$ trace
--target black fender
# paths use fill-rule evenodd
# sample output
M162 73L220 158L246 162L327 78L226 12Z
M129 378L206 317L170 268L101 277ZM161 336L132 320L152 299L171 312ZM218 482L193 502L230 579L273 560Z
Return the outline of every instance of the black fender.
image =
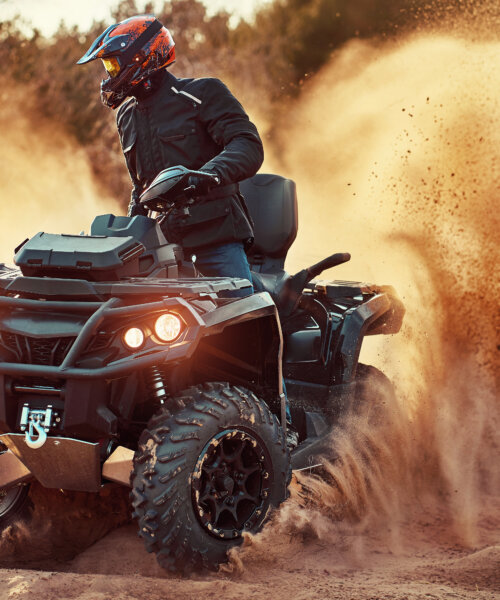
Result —
M336 380L340 383L350 383L354 379L364 335L372 335L381 333L388 334L396 333L400 330L405 310L403 305L396 295L387 290L375 295L362 304L348 311L344 318L339 338L340 342L339 351L340 361L336 361L342 371L341 373L336 373Z

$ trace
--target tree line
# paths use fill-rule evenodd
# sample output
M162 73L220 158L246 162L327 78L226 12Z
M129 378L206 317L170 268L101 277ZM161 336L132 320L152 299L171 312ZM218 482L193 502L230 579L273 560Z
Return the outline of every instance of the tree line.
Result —
M261 110L270 115L269 122L278 122L284 107L300 95L302 90L339 47L352 38L391 38L410 28L417 28L424 19L437 19L449 13L451 7L462 11L482 3L478 0L276 0L262 7L251 22L243 21L230 28L230 15L224 12L209 16L204 5L198 0L170 0L154 13L172 32L176 43L177 59L174 71L177 76L216 76L229 82L243 100L258 101ZM113 112L101 105L98 90L104 70L98 61L82 67L74 64L92 42L110 23L95 21L89 31L61 25L54 35L47 38L19 18L0 22L0 59L4 68L4 78L22 86L37 117L57 121L87 152L96 175L109 192L126 204L130 185L120 152ZM137 14L154 12L151 4L140 11L135 0L121 0L112 12L112 19L118 21Z

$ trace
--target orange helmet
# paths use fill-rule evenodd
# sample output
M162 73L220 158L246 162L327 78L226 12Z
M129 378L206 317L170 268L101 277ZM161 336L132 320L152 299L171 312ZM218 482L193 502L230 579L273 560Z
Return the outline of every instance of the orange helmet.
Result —
M109 27L98 37L77 64L85 64L100 57L109 76L101 82L101 98L106 107L117 108L126 97L130 94L132 89L160 69L175 62L175 44L169 31L153 15L141 15L132 17Z

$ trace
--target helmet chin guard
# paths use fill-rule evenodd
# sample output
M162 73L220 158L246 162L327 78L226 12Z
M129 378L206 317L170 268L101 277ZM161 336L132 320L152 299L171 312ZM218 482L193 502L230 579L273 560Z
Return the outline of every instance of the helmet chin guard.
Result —
M138 68L134 65L131 66L134 68L127 67L128 73L123 73L119 81L117 78L110 77L107 79L101 81L100 90L100 94L101 100L105 106L114 109L118 107L130 93L134 85L130 85L130 81L137 75Z
M130 18L109 27L94 41L86 53L76 64L84 64L99 58L106 60L105 65L113 64L113 70L109 72L109 77L101 81L101 100L107 106L114 109L118 107L127 96L131 95L133 88L161 69L175 62L175 44L169 31L153 15L145 15Z

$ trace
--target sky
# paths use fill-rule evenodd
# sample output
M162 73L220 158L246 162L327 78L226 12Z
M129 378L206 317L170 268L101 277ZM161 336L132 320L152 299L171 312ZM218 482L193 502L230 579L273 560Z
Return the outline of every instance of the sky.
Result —
M110 8L116 6L120 0L0 0L0 21L6 20L17 14L28 20L45 35L51 35L56 29L62 19L69 25L78 24L80 29L84 31L89 28L93 20L110 20ZM219 10L225 10L234 16L233 21L242 18L250 18L257 7L271 0L201 0L207 7L209 14L215 13ZM140 8L145 4L145 0L138 0L137 4ZM161 6L164 0L156 0L157 4Z

